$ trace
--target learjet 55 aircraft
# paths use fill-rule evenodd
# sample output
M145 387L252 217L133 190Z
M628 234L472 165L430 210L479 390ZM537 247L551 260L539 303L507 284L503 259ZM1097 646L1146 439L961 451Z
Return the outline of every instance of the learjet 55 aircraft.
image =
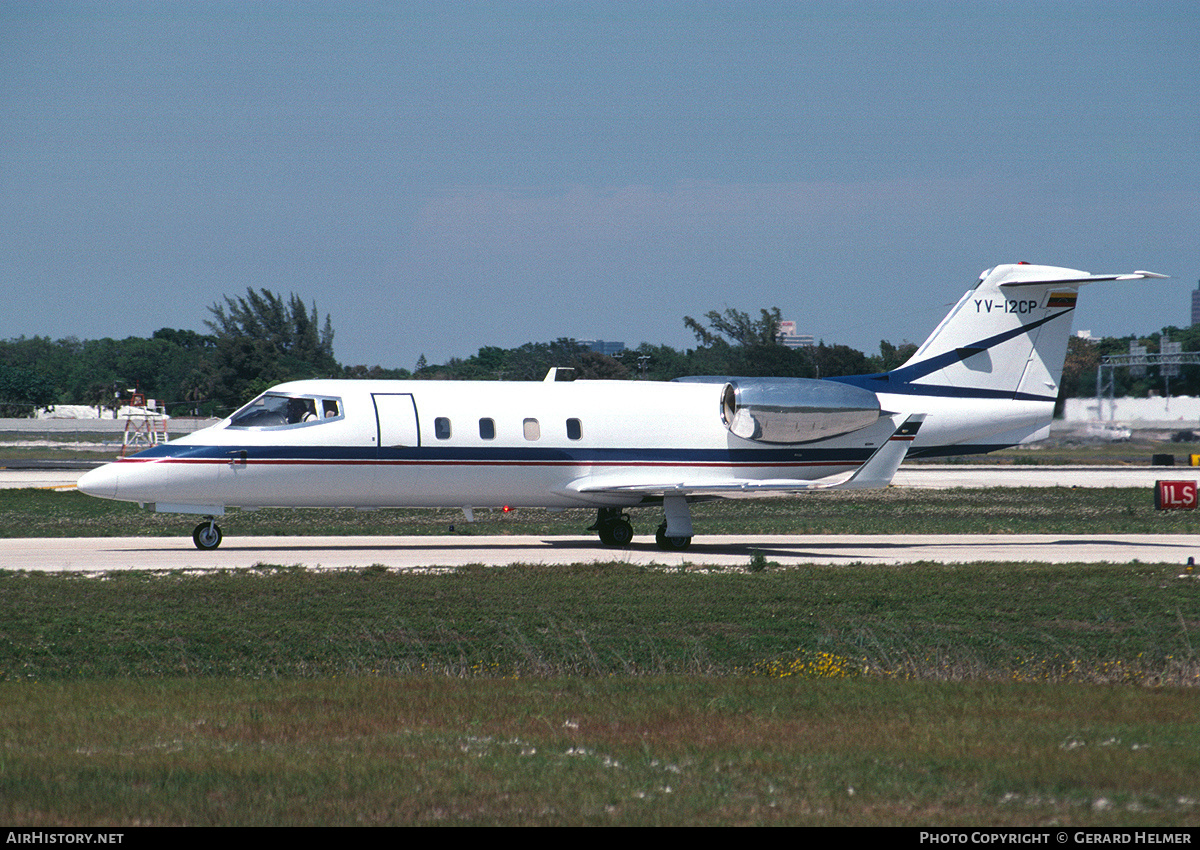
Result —
M691 377L669 382L560 380L553 369L542 382L304 380L275 386L220 423L86 473L77 486L89 495L152 505L157 511L204 514L192 537L200 549L216 549L223 535L214 520L229 507L459 507L470 521L478 507L596 508L595 530L606 545L626 546L634 536L627 509L644 504L661 505L665 517L655 537L663 549L683 549L693 537L689 503L697 500L887 486L904 458L984 452L1045 438L1052 419L1078 288L1090 282L1165 277L1150 272L1110 275L1021 263L988 269L905 364L888 373L823 379Z

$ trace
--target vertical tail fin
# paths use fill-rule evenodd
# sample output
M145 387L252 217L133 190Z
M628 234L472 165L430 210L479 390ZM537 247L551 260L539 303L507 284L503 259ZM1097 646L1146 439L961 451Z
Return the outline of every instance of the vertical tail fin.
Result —
M912 357L902 366L887 375L891 384L968 389L988 397L1053 402L1057 396L1079 286L1096 281L1165 277L1147 271L1119 275L1093 275L1079 270L1021 263L1002 265L984 272L977 285L962 298Z
M976 286L968 291L906 363L889 373L835 379L877 392L885 410L928 413L929 418L907 455L928 457L981 452L1035 441L1047 437L1059 388L1078 290L1082 285L1098 281L1166 277L1143 270L1121 275L1094 275L1078 270L1020 263L1000 266L984 272Z

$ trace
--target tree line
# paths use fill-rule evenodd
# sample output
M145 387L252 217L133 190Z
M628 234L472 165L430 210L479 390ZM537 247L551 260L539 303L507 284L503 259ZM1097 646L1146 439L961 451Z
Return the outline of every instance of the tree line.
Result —
M286 299L268 290L247 290L246 296L228 297L208 308L211 316L205 323L210 333L162 327L149 338L82 340L73 337L52 341L44 336L0 341L0 399L5 415L32 415L34 409L54 404L82 404L111 407L120 405L131 388L164 404L171 414L224 415L272 385L292 379L342 374L342 368L334 358L332 321L327 314L322 325L315 304L310 309L294 294Z
M51 404L118 405L132 387L163 404L172 415L226 415L272 385L290 380L320 377L363 379L542 380L550 366L572 368L575 378L668 380L689 375L824 377L882 372L901 366L917 346L881 340L878 353L868 355L849 346L826 343L795 349L780 344L778 308L761 310L758 317L732 309L682 321L697 339L696 347L683 350L645 342L615 358L595 352L573 339L529 343L510 349L484 345L472 356L429 365L423 354L412 369L341 365L334 356L332 320L294 294L285 298L265 289L247 289L245 296L228 296L208 308L207 333L162 327L147 338L86 340L27 337L0 341L0 416L27 416ZM1102 355L1127 353L1131 337L1090 341L1071 337L1060 397L1089 396L1096 393L1096 368ZM1145 395L1165 389L1157 368L1139 377L1117 369L1116 395ZM1155 354L1164 333L1188 351L1200 350L1200 328L1169 328L1138 341ZM1200 367L1186 366L1169 384L1173 395L1200 395Z

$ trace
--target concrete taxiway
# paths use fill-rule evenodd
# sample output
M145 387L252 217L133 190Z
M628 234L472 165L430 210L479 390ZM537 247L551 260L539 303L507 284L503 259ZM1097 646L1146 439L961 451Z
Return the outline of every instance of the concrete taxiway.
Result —
M404 571L469 565L558 564L613 562L665 567L698 566L747 567L755 551L781 565L818 564L900 564L926 560L945 563L1004 562L1174 563L1183 566L1189 557L1200 557L1200 535L1036 535L700 535L684 553L659 551L651 537L636 537L632 545L623 549L604 547L592 536L480 536L462 535L383 537L227 537L218 551L202 552L193 547L190 537L166 538L53 538L0 540L0 565L8 569L85 572L123 570L242 569L262 564L332 569L380 565Z

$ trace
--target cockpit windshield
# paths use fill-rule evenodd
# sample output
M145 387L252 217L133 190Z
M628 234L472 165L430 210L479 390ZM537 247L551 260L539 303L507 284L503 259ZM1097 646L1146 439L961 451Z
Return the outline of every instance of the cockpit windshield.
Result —
M340 418L344 415L340 398L312 396L293 396L270 393L264 393L231 416L229 428L264 428L314 424Z

